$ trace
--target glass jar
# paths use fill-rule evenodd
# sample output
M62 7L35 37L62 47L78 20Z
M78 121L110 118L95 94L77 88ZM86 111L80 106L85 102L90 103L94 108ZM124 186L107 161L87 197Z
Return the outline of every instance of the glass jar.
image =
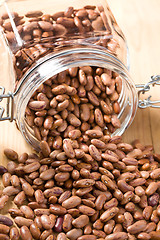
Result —
M7 97L7 116L3 117L4 108L1 107L1 120L15 120L18 127L25 138L35 149L39 150L39 142L32 127L26 122L26 109L30 100L43 83L51 79L54 79L57 74L63 74L74 68L83 69L83 74L87 74L83 68L89 66L97 73L99 69L103 69L103 73L112 74L112 81L114 81L114 89L119 93L116 99L107 96L112 103L116 101L121 109L115 114L121 123L120 126L109 131L108 134L117 135L122 135L125 130L132 122L136 113L138 102L138 92L128 72L128 54L126 40L115 19L106 1L97 1L86 0L80 1L76 0L68 1L61 0L57 2L53 0L40 1L34 0L17 1L11 0L1 4L0 13L0 18L1 32L11 61L9 72L11 71L13 87L8 94L4 93L5 89L1 87L2 94L0 96L0 100ZM118 92L118 84L115 78L120 78L121 90ZM82 103L87 100L81 99ZM109 124L107 125L106 129L109 129Z

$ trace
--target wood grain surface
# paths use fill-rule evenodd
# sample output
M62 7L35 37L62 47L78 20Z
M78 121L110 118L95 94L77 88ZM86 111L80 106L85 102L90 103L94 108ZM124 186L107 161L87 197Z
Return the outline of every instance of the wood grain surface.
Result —
M155 0L107 0L115 17L126 37L128 44L130 55L130 73L135 83L146 83L149 79L151 75L160 74L160 63L159 59L160 55L160 17L159 13L160 5L160 0ZM126 131L123 137L125 141L130 142L137 137L145 144L153 144L156 152L160 152L160 109L153 109L149 108L147 109L138 109L136 116L131 126ZM7 147L15 149L20 154L23 152L31 152L32 148L27 144L21 134L17 129L14 123L6 122L0 122L0 164L6 165L7 163L6 159L3 154L3 149ZM154 99L160 99L160 87L153 90L152 95L154 95ZM0 67L5 70L6 66L3 62L3 54L0 58ZM2 79L2 74L0 74L0 82L3 84L7 77Z
M160 18L159 14L160 2L159 0L139 0L129 0L131 1L123 0L107 0L114 14L119 25L123 31L126 37L128 44L130 55L130 73L135 83L144 83L149 82L150 76L160 74L160 63L159 59L160 53L160 47L159 43L160 39ZM153 144L156 152L160 152L160 109L146 108L148 109L138 109L136 116L131 126L127 130L124 135L124 140L130 143L133 139L138 138L145 144ZM154 100L160 100L160 87L156 88L152 89L151 94Z

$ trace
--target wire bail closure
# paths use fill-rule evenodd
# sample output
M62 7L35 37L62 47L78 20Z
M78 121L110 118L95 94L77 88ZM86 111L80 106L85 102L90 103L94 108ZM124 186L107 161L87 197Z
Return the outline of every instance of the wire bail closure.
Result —
M0 121L8 120L12 122L14 120L13 115L13 97L14 99L13 93L9 92L6 95L5 92L5 88L1 86L0 87L0 101L1 103L3 99L7 99L6 108L6 115L5 117L3 116L5 112L5 111L4 107L0 106Z
M160 75L154 75L156 76L151 76L151 80L148 83L144 84L138 84L137 83L136 88L139 89L138 91L138 95L139 97L141 93L144 94L150 90L151 88L151 86L159 85L160 87ZM151 98L152 97L150 94L150 96L143 100L139 99L138 107L143 109L149 107L156 108L160 108L160 104L158 105L156 104L160 103L160 100L158 100L152 101Z

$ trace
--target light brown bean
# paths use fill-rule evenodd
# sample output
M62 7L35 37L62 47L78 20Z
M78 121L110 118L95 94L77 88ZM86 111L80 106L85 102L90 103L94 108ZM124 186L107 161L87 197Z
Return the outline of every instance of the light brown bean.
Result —
M76 228L82 228L88 224L89 222L89 217L85 215L82 215L72 221L72 225Z
M32 237L30 231L27 226L22 226L20 229L20 234L22 239L25 240L32 240Z
M100 220L103 222L106 222L111 219L118 213L119 209L117 207L113 207L107 210L100 216Z
M11 240L19 240L19 234L20 236L18 229L15 227L14 227L10 229L10 235L9 235Z

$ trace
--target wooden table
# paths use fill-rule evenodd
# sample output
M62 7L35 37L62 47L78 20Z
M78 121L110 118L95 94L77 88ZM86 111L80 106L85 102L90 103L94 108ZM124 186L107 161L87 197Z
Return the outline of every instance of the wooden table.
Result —
M152 75L160 74L160 60L159 62L160 50L159 44L160 38L160 19L159 14L160 0L129 0L131 1L123 0L107 0L114 14L119 25L123 31L126 37L128 44L130 55L130 72L133 79L135 83L147 83ZM127 130L124 135L124 140L128 142L132 141L133 139L138 138L145 144L153 144L156 152L160 152L160 109L146 108L148 109L138 109L136 116L131 126ZM155 100L160 100L160 87L156 87L158 88L152 90L151 94L153 95Z
M148 81L151 75L160 74L160 59L159 61L160 53L160 18L159 14L160 4L160 0L107 0L117 20L127 39L130 52L130 66L131 64L130 73L135 83L144 83ZM155 148L155 151L160 152L160 145L159 141L160 135L160 109L153 109L138 109L135 119L131 126L124 134L124 141L131 142L134 138L139 138L145 144L153 144ZM7 162L3 154L3 149L7 147L15 149L20 154L23 152L31 152L32 148L26 143L21 134L17 129L14 123L12 123L5 121L7 122L0 122L0 164L6 165ZM154 89L154 96L156 99L160 98L159 89ZM5 67L1 59L0 67Z

